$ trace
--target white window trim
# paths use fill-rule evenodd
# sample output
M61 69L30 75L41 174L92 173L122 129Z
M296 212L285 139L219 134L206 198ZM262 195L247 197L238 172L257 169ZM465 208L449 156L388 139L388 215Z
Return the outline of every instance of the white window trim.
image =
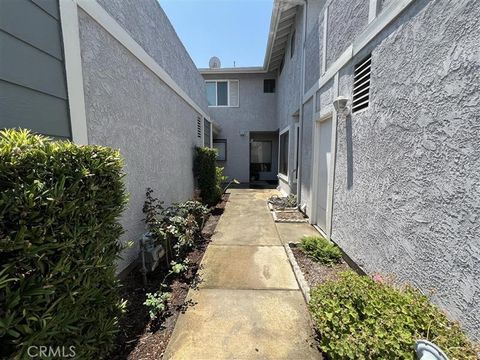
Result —
M280 142L281 137L284 133L289 132L288 134L288 138L289 142L288 143L290 149L290 141L291 135L289 131L290 131L290 126L288 126L279 132L278 145L278 172L277 177L281 180L287 183L289 183L289 177L290 163L288 160L289 153L289 149L287 149L287 174L280 173L280 169L281 151L281 140Z
M217 108L238 108L240 103L240 88L239 79L208 79L204 81L206 82L204 83L213 83L217 84L219 82L227 82L227 97L228 105L208 105L208 107ZM238 105L236 106L231 106L230 103L230 82L237 82L238 84ZM218 101L217 86L215 86L215 97L217 103Z

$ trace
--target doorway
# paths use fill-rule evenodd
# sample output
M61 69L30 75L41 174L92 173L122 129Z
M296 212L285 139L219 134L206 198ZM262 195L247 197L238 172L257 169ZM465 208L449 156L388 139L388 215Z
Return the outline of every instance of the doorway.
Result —
M263 183L266 185L274 185L277 183L278 143L278 132L252 132L250 135L250 149L249 163L250 183L260 185Z
M321 230L327 234L329 229L329 203L330 181L332 173L332 117L330 116L316 121L315 137L316 141L315 142L314 184L315 192L312 206L314 213L313 220Z

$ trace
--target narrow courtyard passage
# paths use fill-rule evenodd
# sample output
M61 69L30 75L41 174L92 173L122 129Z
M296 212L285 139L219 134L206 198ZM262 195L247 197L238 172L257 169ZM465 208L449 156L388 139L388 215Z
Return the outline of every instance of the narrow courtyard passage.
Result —
M194 305L189 307L179 318L164 358L169 359L320 359L321 357L314 345L312 329L306 305L273 220L266 205L266 200L275 192L267 190L235 189L230 191L229 201L202 262L201 276L202 280L197 290L191 289L188 297Z

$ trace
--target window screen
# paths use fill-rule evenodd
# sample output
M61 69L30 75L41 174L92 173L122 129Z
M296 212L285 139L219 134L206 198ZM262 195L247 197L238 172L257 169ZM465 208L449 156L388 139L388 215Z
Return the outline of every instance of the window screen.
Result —
M289 137L289 132L287 131L280 135L280 157L279 172L284 175L288 176L288 159Z
M225 139L214 139L213 142L213 146L216 150L217 148L217 160L220 161L226 161L227 159L227 140Z
M217 82L217 106L228 106L228 82L226 81L224 82Z
M211 123L206 119L204 119L204 146L206 147L210 147L211 145L211 140L210 136L211 128Z
M275 79L265 79L264 82L264 93L275 93Z

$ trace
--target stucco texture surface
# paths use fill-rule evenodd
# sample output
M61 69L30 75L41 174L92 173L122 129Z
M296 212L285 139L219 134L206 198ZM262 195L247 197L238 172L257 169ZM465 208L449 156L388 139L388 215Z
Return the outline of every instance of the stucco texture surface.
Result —
M307 206L306 210L308 215L311 213L310 203L311 197L312 167L313 133L314 132L313 115L313 99L311 99L303 105L303 114L304 118L303 123L301 161L301 178L300 192L301 190L300 202L301 206Z
M322 16L320 23L317 21L314 27L309 33L306 38L305 49L305 69L304 92L308 91L312 86L320 77L320 66L322 57L321 52L321 40L323 36L323 18Z
M222 79L239 80L239 107L210 107L210 113L220 127L220 133L214 137L220 139L227 139L227 161L219 164L225 167L225 175L243 182L249 182L249 132L278 131L278 126L276 120L276 93L263 93L264 79L275 79L275 74L270 73L264 74L222 74L204 75L205 80L218 80ZM241 132L245 133L242 137Z
M343 53L352 42L365 28L368 23L369 0L334 0L328 7L327 41L326 48L326 69Z
M185 101L180 98L153 73L149 70L84 12L79 10L80 36L88 133L89 143L109 146L120 149L122 155L125 159L126 182L130 200L121 221L127 233L121 239L137 241L145 230L142 210L147 186L153 188L156 196L168 203L185 200L192 196L193 188L193 147L200 142L196 135L196 113ZM126 252L118 267L119 272L137 257L138 251L137 245Z
M176 32L157 0L97 0L102 6L143 48L203 110L208 112L205 85L203 79L178 36Z
M372 53L371 98L370 108L347 118L339 117L338 127L332 238L361 266L370 273L377 272L394 274L399 282L410 282L427 293L434 288L432 299L452 317L458 319L471 337L478 339L480 332L480 179L480 116L478 110L480 99L480 6L473 1L461 0L456 2L420 1L392 24L388 30L389 36L383 39ZM341 93L352 87L352 67L342 71L340 82Z

